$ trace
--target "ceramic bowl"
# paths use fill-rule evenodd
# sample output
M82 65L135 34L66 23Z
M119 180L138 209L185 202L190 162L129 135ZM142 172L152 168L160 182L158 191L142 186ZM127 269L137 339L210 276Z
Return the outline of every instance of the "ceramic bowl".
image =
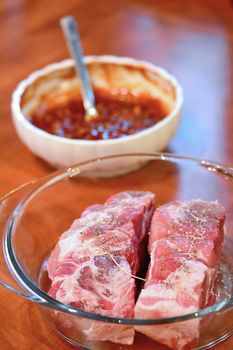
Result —
M99 157L122 153L137 152L152 152L162 150L173 136L179 124L183 100L182 89L176 79L166 71L149 63L129 58L123 58L112 56L87 56L85 60L89 70L93 87L103 89L114 95L123 96L128 91L135 96L145 95L161 100L169 112L163 119L153 126L132 135L115 139L101 140L89 140L71 139L50 134L34 126L28 119L31 111L36 109L44 95L52 98L58 94L66 93L74 88L80 91L80 81L76 78L73 61L71 59L49 65L33 73L18 85L12 96L12 113L14 125L21 140L34 154L56 167L70 166L76 163ZM134 160L132 164L122 164L120 172L128 172L142 165ZM106 173L111 176L119 173L119 163Z

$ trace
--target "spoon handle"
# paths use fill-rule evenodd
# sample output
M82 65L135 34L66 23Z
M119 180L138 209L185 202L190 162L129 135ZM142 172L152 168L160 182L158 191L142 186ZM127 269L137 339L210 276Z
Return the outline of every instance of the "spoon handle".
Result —
M86 115L91 116L98 115L95 106L95 98L92 87L90 82L90 78L85 64L83 60L83 53L80 38L78 33L76 20L71 16L64 16L60 21L61 26L63 30L68 46L70 52L72 56L75 61L75 65L76 71L80 78L81 82L81 90L83 102L86 113Z

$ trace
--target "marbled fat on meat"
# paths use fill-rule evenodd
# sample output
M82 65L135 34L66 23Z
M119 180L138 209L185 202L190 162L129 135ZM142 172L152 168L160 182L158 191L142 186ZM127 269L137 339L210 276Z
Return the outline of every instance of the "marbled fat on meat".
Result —
M82 310L112 317L134 317L135 297L135 281L132 275L136 274L139 267L139 257L138 250L141 242L148 231L154 208L154 194L147 192L131 191L118 194L109 198L104 205L98 204L91 206L84 211L79 219L75 220L70 229L61 236L49 259L47 268L52 284L49 293L53 298ZM110 341L125 344L132 344L134 339L134 328L130 326L111 324L84 319L71 318L67 315L62 317L67 326L74 327L91 341Z
M149 241L149 249L151 256L150 266L148 271L146 284L140 295L135 308L135 318L153 318L170 317L192 313L208 305L214 301L213 290L217 267L222 250L225 209L217 202L209 202L198 200L190 201L177 201L159 207L155 212L152 219ZM137 330L157 341L167 345L173 349L178 350L191 348L189 344L199 336L199 318L188 321L166 325L136 327Z

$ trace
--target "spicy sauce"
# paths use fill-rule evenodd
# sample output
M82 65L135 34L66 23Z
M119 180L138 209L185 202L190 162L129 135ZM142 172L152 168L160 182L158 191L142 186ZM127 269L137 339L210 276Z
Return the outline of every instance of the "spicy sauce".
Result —
M71 97L63 98L60 102L54 103L43 102L31 115L29 119L35 126L51 134L72 139L97 140L104 139L113 139L133 134L141 131L154 125L168 114L168 111L162 103L162 102L151 97L129 97L120 95L116 96L98 91L95 91L96 102L96 106L99 116L91 121L85 121L85 114L81 98L73 95Z

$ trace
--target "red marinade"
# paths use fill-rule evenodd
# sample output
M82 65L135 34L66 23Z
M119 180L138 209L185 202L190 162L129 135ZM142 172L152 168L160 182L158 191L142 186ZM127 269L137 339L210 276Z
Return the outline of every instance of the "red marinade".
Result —
M165 105L160 101L151 97L140 96L139 98L129 94L125 96L123 95L114 95L105 92L95 91L96 103L96 107L100 115L92 121L86 122L84 118L84 110L80 96L74 97L74 94L54 103L43 101L40 105L31 115L29 120L37 127L51 134L72 139L97 140L102 139L113 139L133 134L143 130L154 125L169 113Z

